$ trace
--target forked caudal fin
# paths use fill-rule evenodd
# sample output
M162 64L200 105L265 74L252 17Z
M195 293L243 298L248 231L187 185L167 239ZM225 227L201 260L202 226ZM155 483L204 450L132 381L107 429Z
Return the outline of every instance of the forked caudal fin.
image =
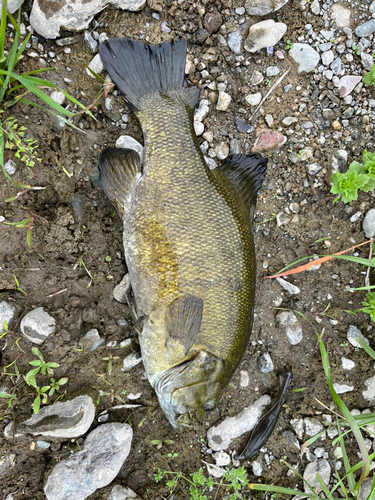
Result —
M175 42L170 41L157 45L152 45L127 38L114 38L100 44L99 49L100 56L104 65L112 80L125 97L134 112L142 109L142 98L156 92L167 95L176 90L186 103L193 109L197 104L199 97L199 89L196 87L186 88L184 73L187 43L182 37Z

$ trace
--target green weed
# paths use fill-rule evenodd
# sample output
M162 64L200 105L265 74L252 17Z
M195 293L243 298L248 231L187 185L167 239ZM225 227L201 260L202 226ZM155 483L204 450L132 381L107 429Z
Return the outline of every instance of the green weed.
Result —
M59 364L54 362L45 362L43 357L40 351L36 347L32 347L32 352L38 359L29 362L30 365L35 366L35 368L29 371L24 378L28 385L36 386L36 376L39 372L43 375L52 373L52 369L59 367Z
M172 440L166 439L168 440L152 440L151 443L152 445L156 446L157 449L161 449L163 445L163 444L170 445L174 444L174 441Z
M375 186L375 153L369 153L364 149L363 158L363 164L355 161L351 163L348 170L344 173L337 172L330 177L333 184L331 188L331 193L338 195L334 202L341 198L344 203L352 202L358 198L358 189L367 192L374 190Z
M366 85L375 85L375 64L373 64L371 70L365 74L365 75L362 80L362 82Z
M31 232L33 221L33 215L29 216L25 219L21 221L12 223L8 222L4 222L4 224L17 227L18 228L27 228L26 239L29 250L30 253L31 251Z
M290 50L294 47L294 43L293 43L289 40L288 39L285 46L285 50Z

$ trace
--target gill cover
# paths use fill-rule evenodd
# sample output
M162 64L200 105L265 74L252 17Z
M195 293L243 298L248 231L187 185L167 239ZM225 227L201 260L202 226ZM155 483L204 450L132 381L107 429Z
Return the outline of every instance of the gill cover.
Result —
M191 419L197 420L201 420L206 412L214 409L217 405L223 387L221 382L224 366L224 361L208 352L201 350L194 358L174 367L162 372L155 385L155 390L157 394L159 402L165 414L173 427L177 429L182 426L186 426Z

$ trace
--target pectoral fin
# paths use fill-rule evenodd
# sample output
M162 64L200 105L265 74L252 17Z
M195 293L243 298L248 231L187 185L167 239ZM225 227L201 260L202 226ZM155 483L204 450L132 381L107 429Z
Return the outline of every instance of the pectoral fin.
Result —
M257 194L263 183L265 176L267 164L267 159L259 155L250 155L248 156L235 154L230 156L226 162L215 169L219 174L225 176L226 180L229 180L238 192L242 201L247 214L248 214L251 209L250 215L252 220L252 207L255 207Z
M99 163L99 170L101 186L106 195L116 209L122 219L124 207L128 202L135 181L141 173L141 161L139 156L134 150L118 148L106 148L100 154L98 159Z
M203 300L200 298L193 295L188 295L178 299L172 303L166 315L166 329L169 336L167 340L167 346L177 343L183 346L185 356L193 344L199 332L201 324L203 307Z

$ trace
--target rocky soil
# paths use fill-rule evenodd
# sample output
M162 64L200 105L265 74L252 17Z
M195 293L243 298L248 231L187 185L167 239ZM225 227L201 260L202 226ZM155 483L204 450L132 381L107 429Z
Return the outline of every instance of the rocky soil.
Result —
M361 334L375 346L374 324L366 313L348 314L360 307L366 293L349 289L364 286L366 270L355 263L335 260L284 280L264 279L302 257L339 252L375 236L374 208L375 192L361 193L351 205L336 201L330 192L332 172L344 171L353 160L361 161L364 149L374 153L375 87L363 85L362 76L372 68L375 45L375 1L225 0L194 2L186 0L133 0L127 4L76 3L64 19L57 3L53 12L42 2L22 6L22 35L32 31L31 43L17 68L19 74L50 66L46 77L90 108L96 120L83 114L73 119L78 131L39 108L19 104L4 113L27 127L28 134L37 140L39 161L34 168L25 167L10 151L6 151L7 171L14 181L45 189L24 191L15 201L4 202L21 190L2 176L0 188L0 325L6 320L10 331L1 337L0 420L0 492L3 499L124 499L136 494L143 499L190 498L183 480L170 497L164 481L154 483L155 468L192 474L207 463L223 466L238 465L233 456L245 446L250 430L279 392L278 374L288 369L294 374L275 432L257 457L244 462L251 481L303 489L303 484L279 461L283 457L312 483L318 470L327 485L335 483L334 470L344 468L339 449L331 443L338 432L328 426L334 419L331 397L326 383L314 329L324 332L336 389L353 414L372 411L375 400L374 363L355 340ZM255 213L255 237L258 266L256 310L252 339L238 369L215 411L180 436L170 427L145 376L132 315L119 285L126 273L121 234L122 224L98 184L97 155L105 146L124 145L142 150L142 129L116 89L106 94L85 66L106 78L98 54L98 42L122 35L157 43L182 35L188 40L187 79L201 88L201 100L195 116L195 131L211 169L232 153L257 151L269 158L267 175ZM40 359L31 348L38 348L45 362L53 363L50 374L36 374L39 388L67 378L33 417L33 404L38 393L22 379L33 367L28 362ZM348 438L347 446L352 465L359 460L354 439ZM31 251L26 238L28 228L5 224L31 220ZM300 448L307 439L323 429L327 432L309 448ZM369 243L350 252L367 259ZM67 107L65 96L57 91L52 98ZM15 33L10 26L5 37L7 48ZM366 447L374 451L373 435L366 435ZM251 498L250 491L243 489L243 498ZM294 311L308 317L310 324Z

